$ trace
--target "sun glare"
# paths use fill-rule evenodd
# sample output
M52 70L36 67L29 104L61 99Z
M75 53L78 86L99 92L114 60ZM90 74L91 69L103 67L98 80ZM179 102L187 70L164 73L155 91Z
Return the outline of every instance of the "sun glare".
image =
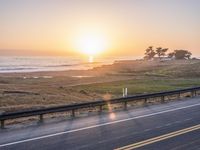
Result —
M117 119L116 118L116 117L115 113L110 113L109 116L111 120Z
M89 57L96 55L97 55L102 52L106 49L106 42L105 37L101 36L103 35L95 34L86 34L88 35L83 35L79 37L77 45L78 45L78 49L81 53L91 56Z
M94 60L93 56L89 56L89 63L93 63L94 61Z

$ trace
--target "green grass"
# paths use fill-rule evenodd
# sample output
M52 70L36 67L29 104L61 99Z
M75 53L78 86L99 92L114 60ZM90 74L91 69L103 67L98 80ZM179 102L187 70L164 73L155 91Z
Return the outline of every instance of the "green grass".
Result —
M109 93L115 96L117 96L121 95L122 91L122 88L128 88L128 91L129 95L139 94L146 93L150 93L164 91L179 89L184 88L192 87L196 86L200 86L200 79L136 79L132 80L120 81L105 83L100 83L88 85L84 85L76 86L74 88L79 90L83 90L87 92L93 92L103 94Z

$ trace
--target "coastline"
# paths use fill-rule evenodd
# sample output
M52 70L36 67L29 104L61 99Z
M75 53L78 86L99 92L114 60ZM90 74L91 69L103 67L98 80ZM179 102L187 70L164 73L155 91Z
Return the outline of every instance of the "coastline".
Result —
M37 72L21 73L6 73L0 74L0 111L16 111L24 109L28 109L63 105L93 101L100 99L122 97L122 88L127 87L129 96L130 95L155 92L175 89L200 85L200 64L200 60L192 60L188 61L184 60L176 61L168 61L164 62L154 61L127 60L125 61L118 61L110 65L105 65L87 70L78 70L56 71Z

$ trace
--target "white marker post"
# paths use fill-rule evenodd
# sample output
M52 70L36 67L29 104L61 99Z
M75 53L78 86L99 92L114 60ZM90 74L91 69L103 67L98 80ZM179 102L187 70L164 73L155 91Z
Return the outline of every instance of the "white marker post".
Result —
M123 97L125 97L125 89L123 87L122 91L123 93Z
M123 97L127 97L128 95L128 88L123 88Z
M125 97L129 96L128 95L128 88L125 88Z

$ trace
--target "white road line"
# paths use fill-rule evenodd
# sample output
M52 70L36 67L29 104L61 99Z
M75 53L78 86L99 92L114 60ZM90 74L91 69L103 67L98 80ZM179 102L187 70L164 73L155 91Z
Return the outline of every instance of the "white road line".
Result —
M163 127L164 126L158 126L154 128L159 129Z
M193 119L189 118L187 119L183 120L185 121L188 121Z
M14 142L12 142L0 145L0 147L4 147L12 145L14 145L27 142L32 141L43 139L56 136L62 135L64 134L76 132L89 129L95 128L108 125L124 122L132 120L141 118L148 117L161 114L169 112L174 112L172 111L180 110L193 107L198 106L200 105L200 103L195 104L191 105L178 108L171 109L158 112L145 115L134 117L129 118L120 120L112 121L113 122L104 123L100 124L87 127L71 130L57 133L53 134L46 135L38 137L22 140Z
M169 123L164 126L171 126L173 124Z
M151 129L145 129L144 132L147 132L153 130Z
M181 123L181 121L175 121L177 122L173 122L177 124Z

